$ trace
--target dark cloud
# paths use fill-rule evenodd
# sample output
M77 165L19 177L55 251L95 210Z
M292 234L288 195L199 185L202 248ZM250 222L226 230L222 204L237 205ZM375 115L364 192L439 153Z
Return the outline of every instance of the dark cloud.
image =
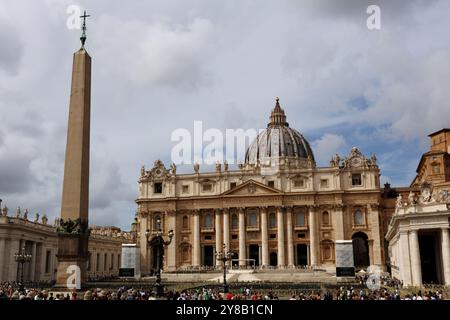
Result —
M8 195L15 193L26 193L36 181L34 174L30 169L30 164L33 156L15 153L11 150L3 153L3 149L0 153L0 191L3 195L3 200L7 194Z

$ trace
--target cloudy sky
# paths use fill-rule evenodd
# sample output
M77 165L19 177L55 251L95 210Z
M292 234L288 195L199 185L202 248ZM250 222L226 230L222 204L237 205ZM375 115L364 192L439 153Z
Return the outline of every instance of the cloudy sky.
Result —
M89 12L87 50L93 58L91 152L91 224L115 225L128 230L136 209L137 181L142 164L150 167L158 157L168 164L172 146L170 135L177 128L193 129L194 120L202 120L204 128L260 128L266 125L275 97L279 96L291 126L301 131L311 143L319 165L326 165L334 153L347 154L352 146L359 146L366 155L377 153L383 177L396 186L408 185L414 176L420 155L428 149L428 134L449 125L450 77L450 43L448 39L450 1L369 1L381 7L381 30L369 30L366 25L368 1L354 0L343 1L307 0L265 1L151 0L147 1L1 0L0 8L0 198L12 211L18 206L53 217L59 214L61 195L71 73L72 55L79 47L79 30L67 28L69 6L77 5Z

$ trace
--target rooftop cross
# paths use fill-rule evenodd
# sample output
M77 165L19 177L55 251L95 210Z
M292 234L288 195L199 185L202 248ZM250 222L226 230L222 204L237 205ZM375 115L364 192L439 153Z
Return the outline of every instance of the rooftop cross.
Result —
M87 15L85 10L84 13L80 18L83 18L82 33L80 38L82 45L83 48L86 40L86 18L91 16L89 15Z

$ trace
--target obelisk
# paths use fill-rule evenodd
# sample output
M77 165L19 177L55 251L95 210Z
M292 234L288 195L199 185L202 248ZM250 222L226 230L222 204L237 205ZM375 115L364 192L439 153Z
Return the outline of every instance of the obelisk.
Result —
M88 257L88 244L89 232L88 228L89 194L90 133L90 110L91 88L91 58L84 47L86 39L86 27L85 20L88 16L84 13L81 39L82 45L80 49L74 53L68 125L61 210L61 217L58 229L58 251L57 255L58 263L56 279L56 286L72 289L79 289L86 282L86 269Z

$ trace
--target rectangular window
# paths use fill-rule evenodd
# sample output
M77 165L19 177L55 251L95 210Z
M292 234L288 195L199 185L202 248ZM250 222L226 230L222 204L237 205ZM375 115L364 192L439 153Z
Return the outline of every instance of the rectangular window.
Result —
M163 187L161 182L156 182L158 183L154 183L154 193L157 194L162 194L162 191Z
M321 179L320 182L320 187L323 188L328 188L328 179Z
M212 190L212 184L208 183L204 184L202 186L202 191L205 192L211 192Z
M249 220L248 223L249 227L253 227L253 228L257 227L257 214L255 212L251 212L249 216Z
M213 221L212 214L209 214L209 213L205 215L203 221L203 227L206 228L213 228Z
M230 189L232 189L236 187L236 182L231 182L230 185Z
M295 179L294 182L294 187L297 188L303 188L305 186L304 179Z
M49 250L46 251L45 269L45 273L50 273L51 257L51 251Z
M352 174L352 186L360 186L362 183L361 174L359 173L355 174Z
M276 239L276 234L270 234L269 238L272 239Z
M305 236L305 233L301 232L303 233L298 233L297 236L299 238L305 238L306 234Z
M305 218L305 213L301 212L296 214L296 226L299 227L304 227L306 225Z
M183 194L187 194L189 191L189 186L187 185L183 185L182 188L182 192Z
M206 240L212 240L212 236L208 235L210 236L206 236L204 237L205 239Z
M357 209L354 214L354 225L357 226L363 226L364 224L364 216L362 211L358 209Z
M238 235L234 235L236 234L232 235L232 240L234 240L238 239Z
M275 188L275 182L271 180L272 181L268 181L268 186L271 188Z

